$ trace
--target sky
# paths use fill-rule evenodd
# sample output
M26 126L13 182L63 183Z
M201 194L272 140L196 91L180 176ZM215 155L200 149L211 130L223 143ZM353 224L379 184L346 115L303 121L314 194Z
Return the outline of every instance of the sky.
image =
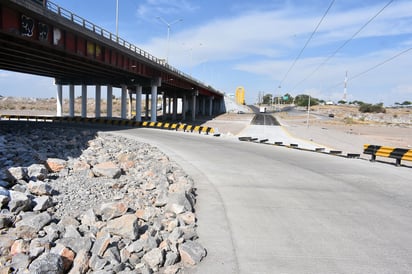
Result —
M118 0L118 32L120 37L159 58L167 59L170 65L227 94L234 94L237 87L244 87L246 104L255 104L259 94L271 94L278 96L288 93L292 95L306 94L323 100L336 102L343 99L346 72L347 76L346 91L348 101L359 101L389 105L412 100L412 0L264 0L254 1L236 0ZM7 96L40 97L55 97L57 89L53 79L16 73L0 70L0 95ZM116 34L116 0L53 0L54 3L82 17L111 32ZM168 23L170 31L168 40Z

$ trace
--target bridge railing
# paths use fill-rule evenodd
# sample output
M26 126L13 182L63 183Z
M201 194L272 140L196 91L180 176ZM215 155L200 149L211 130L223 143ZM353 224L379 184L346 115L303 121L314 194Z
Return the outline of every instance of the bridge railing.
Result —
M211 88L211 87L187 74L171 66L162 59L160 59L141 49L131 43L108 31L81 17L62 7L50 1L47 1L46 8L51 11L81 26L86 29L95 33L120 45L138 54L143 57L152 61L168 69L181 76L207 88Z

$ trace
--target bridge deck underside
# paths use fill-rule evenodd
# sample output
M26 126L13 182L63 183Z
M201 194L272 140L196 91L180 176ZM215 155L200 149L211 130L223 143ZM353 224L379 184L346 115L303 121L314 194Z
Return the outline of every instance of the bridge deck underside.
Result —
M128 47L86 27L73 20L74 13L71 20L36 3L22 0L0 0L0 69L55 78L56 84L67 85L108 85L118 87L126 86L130 90L136 90L137 85L143 87L143 93L149 93L153 86L161 87L159 91L172 96L187 96L198 95L222 99L222 94L172 67L167 64L158 63L158 59L146 52L136 51L136 47Z
M101 84L122 85L120 84L132 85L137 83L145 85L150 84L150 80L134 74L126 74L124 71L93 61L86 62L84 58L69 55L63 51L53 50L45 45L38 44L34 46L33 41L22 42L22 39L18 39L4 33L0 33L0 64L0 68L13 71L51 77L61 80L61 84Z

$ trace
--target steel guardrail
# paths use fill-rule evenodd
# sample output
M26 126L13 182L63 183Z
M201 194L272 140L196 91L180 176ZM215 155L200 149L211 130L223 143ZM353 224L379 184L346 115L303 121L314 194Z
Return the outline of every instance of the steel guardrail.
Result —
M326 151L324 147L319 147L314 149L310 149L301 147L299 147L299 144L293 143L285 144L281 141L276 141L272 143L270 143L268 139L263 139L259 140L259 138L255 138L248 136L241 136L243 137L238 137L238 140L244 142L252 142L262 144L277 146L294 149L305 151L314 152L318 153L331 155L338 156L346 158L356 158L356 159L360 158L360 154L356 153L347 153L345 156L342 151L338 150L332 150Z
M396 159L396 166L400 166L402 160L412 161L412 151L411 149L399 148L390 147L386 146L372 145L368 144L364 144L364 149L363 153L366 154L371 155L371 161L376 161L376 156L391 158Z

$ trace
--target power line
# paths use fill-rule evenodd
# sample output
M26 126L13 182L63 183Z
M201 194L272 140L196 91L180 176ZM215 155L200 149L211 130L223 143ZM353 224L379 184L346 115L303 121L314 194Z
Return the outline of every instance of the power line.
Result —
M325 64L332 58L343 48L351 41L368 25L390 5L394 0L391 0L373 16L357 31L347 40L339 47L329 56L313 71L306 77L293 87L294 90L297 86L298 86L304 82L309 78L315 73Z
M336 0L332 0L332 1L323 15L321 19L314 30L311 35L306 42L304 46L299 53L292 64L289 68L282 80L280 81L279 86L281 86L296 63L301 56L303 52L306 48L316 32L333 5L335 1Z
M389 62L408 52L412 50L412 47L409 48L404 50L381 62L353 76L349 78L349 81L351 81L357 78L362 76L367 73ZM326 89L332 89L341 85L342 83L340 82L336 84Z
M411 50L412 50L412 47L411 47L383 61L368 69L356 75L349 79L352 80L361 76L389 62L406 53Z

